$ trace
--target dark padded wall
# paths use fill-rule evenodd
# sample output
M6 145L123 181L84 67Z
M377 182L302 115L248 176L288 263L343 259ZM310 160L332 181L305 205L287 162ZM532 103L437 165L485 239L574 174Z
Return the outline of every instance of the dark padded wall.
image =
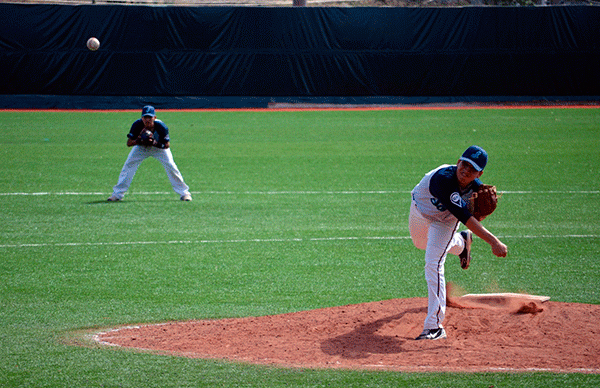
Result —
M475 96L600 96L600 6L426 8L196 7L20 5L0 3L0 95L133 96L280 97L367 96L442 97ZM86 50L85 42L92 35L101 40L100 50L93 52Z

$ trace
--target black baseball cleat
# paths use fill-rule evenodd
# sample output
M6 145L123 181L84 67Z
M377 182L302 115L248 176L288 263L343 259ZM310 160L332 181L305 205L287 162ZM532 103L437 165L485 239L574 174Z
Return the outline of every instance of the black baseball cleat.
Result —
M417 340L424 340L422 339L437 340L447 338L446 332L445 332L444 328L439 328L435 329L425 329L419 336L414 339Z
M465 242L465 246L463 250L459 255L461 268L466 269L469 267L471 259L471 254L470 254L472 242L472 231L463 231L459 233L463 236Z

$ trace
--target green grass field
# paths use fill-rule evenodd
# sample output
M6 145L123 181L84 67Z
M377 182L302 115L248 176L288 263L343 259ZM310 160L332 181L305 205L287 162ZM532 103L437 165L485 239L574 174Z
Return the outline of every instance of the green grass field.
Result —
M526 292L551 296L554 301L600 304L600 109L417 110L355 111L157 112L171 129L173 155L195 199L184 204L172 190L161 165L153 159L143 162L123 203L106 203L128 152L125 137L138 112L1 112L0 221L0 387L185 387L242 386L370 387L381 386L424 387L575 387L600 385L600 375L539 373L431 374L277 368L211 360L189 359L74 344L85 342L82 333L127 324L210 318L257 316L390 299L426 296L422 252L411 246L407 224L410 190L427 171L443 163L455 163L462 151L472 143L485 147L491 156L482 181L495 184L504 193L499 209L484 224L509 246L509 257L497 259L482 240L474 240L474 260L468 272L447 264L445 277L469 292Z

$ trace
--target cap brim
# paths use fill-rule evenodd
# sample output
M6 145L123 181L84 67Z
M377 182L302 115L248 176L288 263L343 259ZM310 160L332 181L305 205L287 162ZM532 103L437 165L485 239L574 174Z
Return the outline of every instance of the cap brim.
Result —
M482 168L470 159L465 157L460 157L460 160L465 161L471 164L475 170L479 171L479 172L483 170L483 168Z

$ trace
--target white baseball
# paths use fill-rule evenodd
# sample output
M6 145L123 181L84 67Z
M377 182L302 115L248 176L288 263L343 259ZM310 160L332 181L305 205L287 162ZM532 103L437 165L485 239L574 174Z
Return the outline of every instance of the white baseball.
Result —
M86 44L88 49L92 51L95 51L99 49L100 45L100 43L98 39L94 37L90 37L92 38L89 38Z

